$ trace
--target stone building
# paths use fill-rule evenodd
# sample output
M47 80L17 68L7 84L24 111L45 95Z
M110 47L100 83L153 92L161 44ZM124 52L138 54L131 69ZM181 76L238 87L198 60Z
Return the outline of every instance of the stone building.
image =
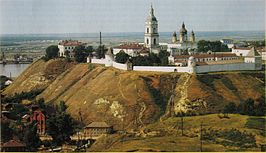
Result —
M69 55L69 57L72 58L73 56L73 51L75 47L82 45L84 45L84 44L78 41L74 40L64 40L60 42L59 42L58 46L59 50L59 56L62 57L66 57L67 55L68 53Z

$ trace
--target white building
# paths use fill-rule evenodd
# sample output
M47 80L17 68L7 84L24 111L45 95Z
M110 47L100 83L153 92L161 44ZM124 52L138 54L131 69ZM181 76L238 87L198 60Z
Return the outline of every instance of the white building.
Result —
M232 53L236 54L238 56L245 56L243 57L248 56L246 55L250 52L251 48L245 47L246 48L242 47L240 48L234 47L232 49Z
M225 61L234 60L234 61L239 59L239 57L235 54L229 53L225 53L227 54L194 54L193 57L194 57L196 62L200 65L204 65L208 63L205 62L220 61ZM188 60L191 55L177 55L175 56L169 56L168 59L170 64L172 64L180 66L186 66Z
M83 43L73 40L64 40L60 42L59 42L58 46L59 50L59 56L62 57L66 57L66 56L68 53L70 57L73 57L73 52L74 48L78 46L83 45Z
M149 48L151 52L158 53L159 53L160 50L159 45L159 39L158 26L158 22L155 16L154 15L154 10L151 4L151 9L149 14L146 20L145 25L144 42L145 47Z
M261 69L262 67L262 56L258 53L254 47L250 50L250 52L245 56L245 60L244 58L245 63L255 63L255 68L257 69Z

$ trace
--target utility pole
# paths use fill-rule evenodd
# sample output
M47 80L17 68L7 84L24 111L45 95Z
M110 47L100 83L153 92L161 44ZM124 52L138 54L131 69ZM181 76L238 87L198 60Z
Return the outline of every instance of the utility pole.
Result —
M181 130L182 136L184 136L184 131L183 133L184 129L183 130L184 126L184 122L183 115L182 113L181 120L181 128L182 132Z
M202 153L203 149L202 151L202 147L203 141L202 143L203 137L202 139L203 134L202 131L202 127L203 125L201 121L200 128L200 150Z

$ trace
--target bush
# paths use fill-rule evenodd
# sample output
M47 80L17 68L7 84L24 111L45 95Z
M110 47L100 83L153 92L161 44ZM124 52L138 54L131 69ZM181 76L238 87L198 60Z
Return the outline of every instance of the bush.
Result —
M55 58L57 58L59 53L59 48L57 46L53 45L52 45L48 47L47 46L46 52L45 61L48 60Z
M237 107L235 103L231 102L225 106L223 112L224 113L229 114L227 113L231 113L232 114L237 112Z

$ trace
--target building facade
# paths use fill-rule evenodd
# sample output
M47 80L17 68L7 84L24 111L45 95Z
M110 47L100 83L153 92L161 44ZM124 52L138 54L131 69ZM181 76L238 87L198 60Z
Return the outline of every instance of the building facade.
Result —
M113 126L108 125L106 122L93 122L91 123L87 126L85 127L84 131L85 137L97 138L103 135L110 134L113 132Z
M64 40L60 42L59 42L58 46L59 50L59 56L62 57L66 57L68 54L71 59L73 56L73 51L75 48L76 47L84 44L78 41L72 40Z

